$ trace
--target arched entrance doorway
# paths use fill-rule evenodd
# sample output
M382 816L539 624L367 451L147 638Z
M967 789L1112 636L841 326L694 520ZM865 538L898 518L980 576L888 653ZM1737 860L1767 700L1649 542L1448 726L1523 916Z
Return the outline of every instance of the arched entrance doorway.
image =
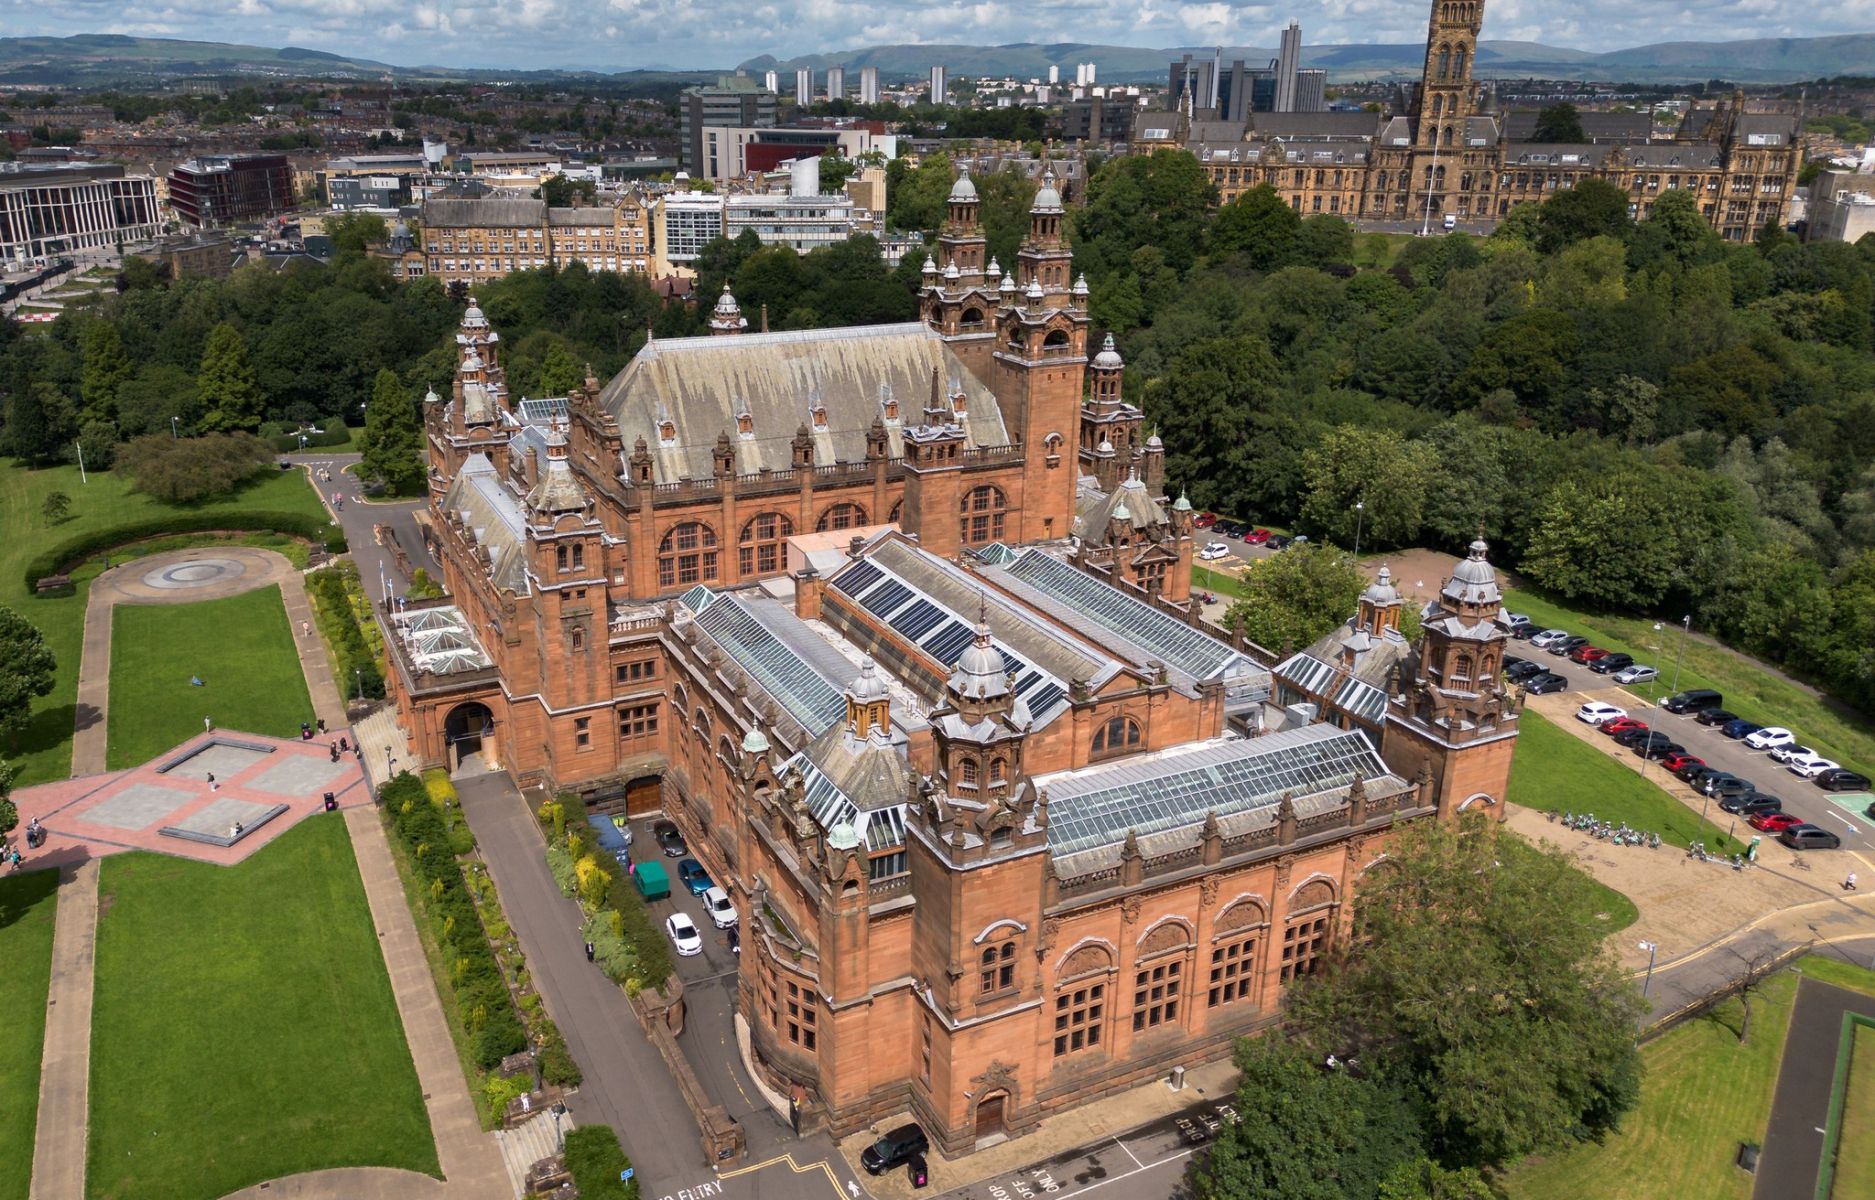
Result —
M466 702L453 708L446 717L445 734L449 766L452 771L462 771L466 765L473 770L494 769L494 720L487 706L479 702Z
M1005 1091L997 1090L985 1094L977 1102L975 1117L975 1136L979 1144L986 1139L999 1137L1006 1133L1005 1110L1008 1096Z

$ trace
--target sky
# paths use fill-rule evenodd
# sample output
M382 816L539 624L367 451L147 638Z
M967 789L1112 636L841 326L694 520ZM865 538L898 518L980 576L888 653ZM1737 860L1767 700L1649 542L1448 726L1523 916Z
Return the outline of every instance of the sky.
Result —
M764 52L780 57L896 43L1078 42L1147 47L1220 44L1271 47L1290 18L1302 22L1305 44L1423 40L1428 5L1418 0L1293 0L1281 5L1208 0L539 0L146 0L0 0L0 34L57 35L99 32L318 49L402 65L603 69L728 67ZM1875 30L1875 0L1806 4L1774 0L1488 0L1483 36L1488 39L1525 40L1592 51L1657 42L1812 36Z

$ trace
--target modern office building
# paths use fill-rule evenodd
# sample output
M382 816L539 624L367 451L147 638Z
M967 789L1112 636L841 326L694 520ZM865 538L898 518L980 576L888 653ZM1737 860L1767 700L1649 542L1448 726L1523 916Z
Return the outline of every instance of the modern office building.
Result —
M24 166L0 163L0 259L28 260L80 249L106 247L154 238L162 229L155 179L147 175L128 175L120 164Z
M746 230L751 231L767 246L787 246L801 253L843 242L852 236L856 208L853 201L845 195L748 194L725 197L724 235L733 240Z
M1292 20L1281 35L1279 54L1275 64L1275 88L1273 111L1280 112L1299 111L1297 104L1297 73L1300 65L1301 43L1301 31L1298 23Z
M773 87L764 87L745 75L720 76L716 84L686 89L680 96L679 116L680 162L688 170L697 172L704 156L704 129L723 127L763 127L775 125L777 94Z
M187 160L172 168L168 178L169 204L181 221L199 227L264 219L293 209L296 205L293 170L285 154L203 156Z
M654 231L660 277L675 271L689 271L705 245L724 234L724 195L713 193L689 192L670 192L659 198L655 207Z

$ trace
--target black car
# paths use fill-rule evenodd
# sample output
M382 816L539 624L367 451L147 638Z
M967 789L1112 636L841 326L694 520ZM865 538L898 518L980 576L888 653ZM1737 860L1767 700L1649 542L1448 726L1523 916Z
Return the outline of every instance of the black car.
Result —
M1623 669L1633 664L1635 660L1632 655L1615 651L1593 661L1589 665L1591 671L1602 674L1609 674Z
M1685 753L1684 746L1661 735L1653 739L1645 740L1632 747L1635 753L1644 759L1657 761L1671 754Z
M1557 642L1547 647L1549 653L1560 657L1566 656L1578 648L1590 644L1590 638L1580 635L1572 635Z
M1510 636L1517 640L1526 641L1534 637L1537 633L1542 632L1542 628L1533 622L1529 622L1519 625L1513 626L1510 631Z
M1702 711L1721 707L1723 699L1721 692L1710 689L1695 689L1677 693L1664 701L1661 706L1665 710L1676 714Z
M1285 549L1290 545L1292 540L1289 536L1278 534L1272 534L1264 544L1273 551L1279 551Z
M1699 724L1709 726L1722 726L1738 719L1734 713L1715 706L1699 710L1695 719Z
M1514 655L1506 655L1501 659L1500 669L1507 674L1514 668L1520 665L1527 665L1529 660Z
M1645 728L1638 727L1620 731L1613 735L1613 739L1617 744L1631 748L1644 740L1654 738L1666 738L1668 735Z
M1868 776L1844 768L1836 768L1821 773L1812 781L1819 787L1826 791L1842 792L1847 791L1866 791L1871 789L1871 782Z
M1534 678L1535 676L1548 673L1542 664L1525 660L1518 660L1513 664L1505 668L1505 676L1512 682L1521 682Z
M1711 797L1720 799L1744 795L1757 791L1752 781L1733 775L1725 774L1719 777L1706 781L1701 790Z
M928 1149L928 1140L922 1128L915 1123L909 1123L887 1132L861 1153L861 1164L870 1175L879 1175L908 1161L915 1156L924 1155Z
M1544 672L1533 676L1524 681L1525 688L1532 694L1547 694L1566 690L1569 681L1562 675Z
M1841 846L1840 838L1832 832L1812 824L1801 824L1789 828L1778 834L1779 840L1788 847L1795 849L1835 849Z
M1674 771L1674 775L1681 780L1696 788L1710 775L1724 773L1718 768L1712 767L1703 763L1689 763Z
M664 856L676 858L685 856L688 852L684 838L675 823L667 820L660 820L653 825L653 836L660 847Z
M1721 809L1727 812L1748 817L1763 812L1782 810L1782 803L1779 798L1761 793L1752 792L1743 795L1727 797L1720 802Z

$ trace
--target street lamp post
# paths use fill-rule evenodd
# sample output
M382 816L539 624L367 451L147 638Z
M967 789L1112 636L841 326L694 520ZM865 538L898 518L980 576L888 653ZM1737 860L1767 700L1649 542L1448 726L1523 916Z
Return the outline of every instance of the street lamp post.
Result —
M179 439L178 425L179 417L173 414L171 418L172 430L172 439Z
M1647 996L1655 964L1657 949L1657 943L1650 941L1643 941L1639 943L1639 948L1647 951L1649 955L1649 961L1647 971L1644 980L1642 993L1643 999Z
M1687 614L1682 621L1682 633L1676 658L1672 689L1677 694L1681 666L1683 661L1686 639L1690 631L1691 614Z
M362 685L362 668L355 668L356 688L355 700L363 700Z
M1364 501L1357 501L1355 505L1357 513L1357 532L1354 547L1354 556L1358 563L1360 547L1364 525Z

